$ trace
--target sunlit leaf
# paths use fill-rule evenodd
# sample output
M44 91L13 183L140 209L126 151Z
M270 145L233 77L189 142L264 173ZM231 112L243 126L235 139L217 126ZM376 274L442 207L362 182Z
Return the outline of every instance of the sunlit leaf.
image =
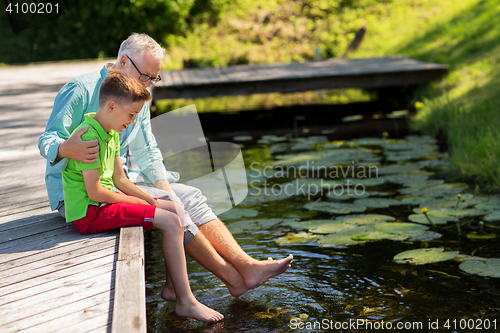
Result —
M500 259L495 258L491 258L486 260L485 262L474 260L469 260L464 262L459 265L459 268L464 271L472 274L476 274L481 276L494 277L500 277Z
M450 260L456 257L460 253L457 251L444 251L444 248L424 248L420 249L405 251L398 254L392 258L398 263L408 263L417 265L438 262Z

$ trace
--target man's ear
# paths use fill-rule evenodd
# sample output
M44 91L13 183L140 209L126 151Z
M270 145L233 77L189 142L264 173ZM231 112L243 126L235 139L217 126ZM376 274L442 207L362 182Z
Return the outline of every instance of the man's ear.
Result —
M124 69L126 64L128 60L127 55L121 55L123 56L119 59L118 64L119 64L119 68L123 70Z

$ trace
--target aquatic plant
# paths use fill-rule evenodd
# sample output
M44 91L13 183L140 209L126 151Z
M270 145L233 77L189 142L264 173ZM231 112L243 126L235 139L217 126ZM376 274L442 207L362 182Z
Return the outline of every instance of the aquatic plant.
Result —
M432 220L431 220L427 214L428 210L427 207L424 207L421 211L421 213L425 215L426 218L432 226L434 228L436 228L436 226Z

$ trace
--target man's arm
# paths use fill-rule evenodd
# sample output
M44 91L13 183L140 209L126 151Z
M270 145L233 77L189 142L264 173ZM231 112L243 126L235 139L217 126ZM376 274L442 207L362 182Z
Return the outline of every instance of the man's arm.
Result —
M169 182L166 180L159 180L155 182L154 185L156 188L170 192L175 195L176 195L174 191L169 187Z
M157 201L153 198L141 190L133 183L128 179L124 172L122 167L120 157L115 155L114 169L113 174L113 182L115 187L124 193L128 196L133 196L145 200L149 204L157 206L158 208L162 208Z
M170 189L169 184L170 180L176 182L179 178L179 173L166 171L165 167L163 163L163 158L161 152L157 146L156 140L151 130L149 106L146 104L144 108L137 117L137 120L135 126L138 126L137 133L133 139L129 141L130 152L131 152L140 170L157 188L175 193Z
M88 195L91 200L101 203L110 203L127 202L131 203L148 205L149 203L146 201L137 197L119 194L109 190L103 187L100 182L100 176L99 169L93 169L89 170L82 170L86 189Z
M80 137L86 130L82 130L74 135L70 137L72 132L83 120L85 109L89 102L87 94L81 86L75 83L71 82L63 87L56 97L51 115L48 121L45 131L39 139L38 147L41 155L47 159L54 167L57 163L62 170L67 166L67 159L60 163L59 162L67 157L87 163L94 163L98 152L97 140L83 143Z
M97 139L90 141L83 141L81 137L88 129L88 126L87 126L74 133L66 141L62 141L59 145L56 158L54 163L58 162L65 157L78 161L91 164L96 162L99 151L99 147Z

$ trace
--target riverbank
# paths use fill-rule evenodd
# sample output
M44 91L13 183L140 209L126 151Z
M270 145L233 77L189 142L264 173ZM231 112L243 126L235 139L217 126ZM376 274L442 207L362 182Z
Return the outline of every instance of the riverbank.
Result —
M169 46L169 57L165 63L168 68L175 69L185 66L223 66L242 63L264 63L314 60L318 54L325 58L340 57L359 28L366 26L365 37L357 50L346 55L352 58L399 54L415 59L452 65L452 70L447 77L418 91L415 96L419 109L412 121L414 128L436 137L445 143L451 153L452 162L449 174L456 178L475 182L481 187L500 191L500 147L497 143L500 138L500 119L497 112L500 107L500 65L500 31L493 26L500 11L500 0L473 0L455 1L405 0L380 3L370 0L352 2L330 1L272 1L242 1L230 6L216 26L201 25L185 36L170 36L166 40ZM339 96L327 96L327 101L337 99L347 102L364 102L371 97L361 92L355 91ZM308 94L299 98L301 105L305 100L315 104L316 94ZM284 104L279 97L273 99Z

